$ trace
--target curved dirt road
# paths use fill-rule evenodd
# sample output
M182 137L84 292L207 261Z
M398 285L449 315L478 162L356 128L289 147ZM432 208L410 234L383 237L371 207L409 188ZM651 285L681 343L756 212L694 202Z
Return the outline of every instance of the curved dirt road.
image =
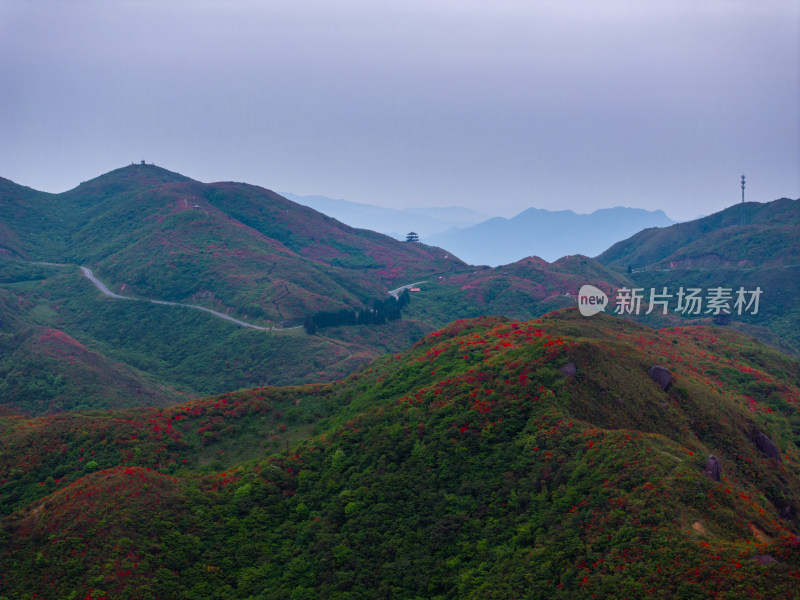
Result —
M302 326L298 326L289 328L273 328L258 326L236 319L225 314L202 306L166 301L147 299L140 299L116 294L112 292L100 281L95 277L90 269L81 265L80 268L82 272L98 289L102 293L107 296L118 299L139 300L161 305L176 306L191 308L207 312L226 320L245 327L266 331L279 330L297 329Z

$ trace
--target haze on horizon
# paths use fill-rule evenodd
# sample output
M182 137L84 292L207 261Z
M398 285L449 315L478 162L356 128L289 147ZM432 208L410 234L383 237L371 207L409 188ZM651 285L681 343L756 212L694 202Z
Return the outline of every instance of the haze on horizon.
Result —
M142 159L202 181L237 180L300 195L316 194L390 207L460 205L490 214L511 216L529 207L586 212L619 205L662 210L680 221L719 210L740 200L739 175L747 174L747 199L761 202L800 195L800 3L779 0L563 1L480 0L296 1L0 0L0 176L37 189L58 193L105 172Z

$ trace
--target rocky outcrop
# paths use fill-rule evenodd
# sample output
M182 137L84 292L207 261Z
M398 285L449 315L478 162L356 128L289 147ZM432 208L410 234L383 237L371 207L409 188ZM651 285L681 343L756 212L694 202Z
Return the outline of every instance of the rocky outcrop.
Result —
M575 377L577 373L577 367L575 363L570 363L565 365L559 369L560 373L561 373L569 377Z
M656 365L654 365L648 370L648 375L665 391L670 387L673 377L672 373L664 367Z
M721 477L721 464L719 460L715 455L711 454L708 458L702 473L710 478L715 481L720 481Z
M757 429L753 428L751 432L750 439L754 444L763 454L780 462L781 460L780 451L777 445L763 432Z

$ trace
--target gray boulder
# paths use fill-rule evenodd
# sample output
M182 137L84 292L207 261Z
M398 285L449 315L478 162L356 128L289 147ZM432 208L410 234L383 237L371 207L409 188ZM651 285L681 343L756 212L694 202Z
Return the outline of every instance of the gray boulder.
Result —
M781 460L780 451L777 445L762 431L754 429L751 436L751 439L756 446L762 453L771 458L773 458L780 462Z
M710 478L715 481L720 481L721 477L721 464L719 460L716 456L712 454L708 458L706 462L705 467L702 473Z
M670 387L673 377L672 373L664 367L656 365L654 365L648 370L648 375L665 391Z
M565 365L559 369L561 373L569 377L575 377L577 373L577 367L574 362L569 364Z

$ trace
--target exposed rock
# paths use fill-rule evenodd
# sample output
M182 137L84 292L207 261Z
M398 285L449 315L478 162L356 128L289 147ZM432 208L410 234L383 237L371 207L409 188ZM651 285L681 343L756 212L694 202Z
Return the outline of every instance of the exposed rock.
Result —
M712 454L708 458L704 469L702 473L710 478L715 481L720 481L721 477L721 464L719 460L716 456Z
M673 377L672 373L664 367L656 365L654 365L648 370L648 375L665 391L670 387Z
M760 565L767 565L779 562L775 558L770 555L766 554L759 554L761 555L756 555L750 558L755 562Z
M731 321L731 315L722 313L715 316L712 320L714 324L722 326L728 325Z
M772 542L772 537L768 535L765 531L753 523L748 523L748 527L751 532L758 542L763 544L767 544Z
M559 369L561 373L569 377L575 377L577 373L577 367L574 362L569 364L565 365Z
M751 440L762 453L771 458L773 458L780 462L781 460L780 452L778 446L763 432L754 428L751 433Z
M780 512L780 517L785 520L791 520L793 517L795 512L794 507L791 503L786 503L783 507Z

